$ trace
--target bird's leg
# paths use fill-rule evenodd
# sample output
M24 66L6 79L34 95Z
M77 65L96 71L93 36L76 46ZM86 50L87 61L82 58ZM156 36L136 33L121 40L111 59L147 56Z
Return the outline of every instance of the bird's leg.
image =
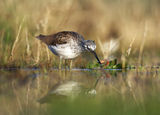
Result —
M72 60L70 60L69 70L70 69L71 71L72 67Z
M59 68L60 71L62 68L62 58L60 56Z

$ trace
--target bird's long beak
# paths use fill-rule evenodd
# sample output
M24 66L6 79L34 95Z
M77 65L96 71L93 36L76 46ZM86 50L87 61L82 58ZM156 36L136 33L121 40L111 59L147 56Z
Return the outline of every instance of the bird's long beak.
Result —
M90 51L93 53L97 60L100 65L101 63L95 51Z

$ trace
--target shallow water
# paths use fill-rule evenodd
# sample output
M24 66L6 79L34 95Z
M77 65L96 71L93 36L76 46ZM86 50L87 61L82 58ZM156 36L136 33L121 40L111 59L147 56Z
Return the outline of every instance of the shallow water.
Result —
M103 115L110 114L149 114L160 114L159 106L160 108L160 78L158 69L150 69L141 71L135 70L126 71L122 70L100 70L82 69L64 70L60 71L56 69L52 68L51 69L27 68L19 69L13 68L11 69L0 69L0 102L3 106L2 105L0 109L0 113L4 115L15 114L28 115L32 114L36 115L53 114L70 114L68 115L82 114Z

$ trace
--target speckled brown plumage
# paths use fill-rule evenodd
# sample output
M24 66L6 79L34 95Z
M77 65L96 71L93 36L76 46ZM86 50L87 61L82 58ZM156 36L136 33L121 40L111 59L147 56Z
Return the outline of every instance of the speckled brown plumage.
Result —
M83 36L77 33L78 32L68 31L61 31L63 32L54 33L56 34L46 35L41 35L37 36L38 39L45 43L52 52L54 54L58 56L63 59L71 59L75 58L81 54L82 52L87 51L88 51L94 54L99 63L100 63L100 62L95 52L93 51L96 49L96 45L94 41L92 40L84 40Z
M43 42L47 44L48 45L52 45L65 44L70 41L68 40L71 39L78 41L83 41L84 40L83 37L84 36L82 36L76 32L68 31L61 31L63 32L59 32L51 35L41 35L41 34L38 36L36 37L39 39Z

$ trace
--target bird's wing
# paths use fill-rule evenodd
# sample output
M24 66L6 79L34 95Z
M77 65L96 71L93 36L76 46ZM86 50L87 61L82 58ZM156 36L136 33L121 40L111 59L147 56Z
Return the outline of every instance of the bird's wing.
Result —
M83 37L77 33L76 32L66 31L61 31L63 32L59 32L55 34L44 36L46 35L39 35L38 38L42 41L48 45L53 45L64 44L68 43L71 39L78 40L80 41L83 40Z
M50 45L54 45L63 44L67 44L65 43L69 42L69 40L73 38L73 36L65 32L61 32L54 34L48 37L51 37L52 41Z

